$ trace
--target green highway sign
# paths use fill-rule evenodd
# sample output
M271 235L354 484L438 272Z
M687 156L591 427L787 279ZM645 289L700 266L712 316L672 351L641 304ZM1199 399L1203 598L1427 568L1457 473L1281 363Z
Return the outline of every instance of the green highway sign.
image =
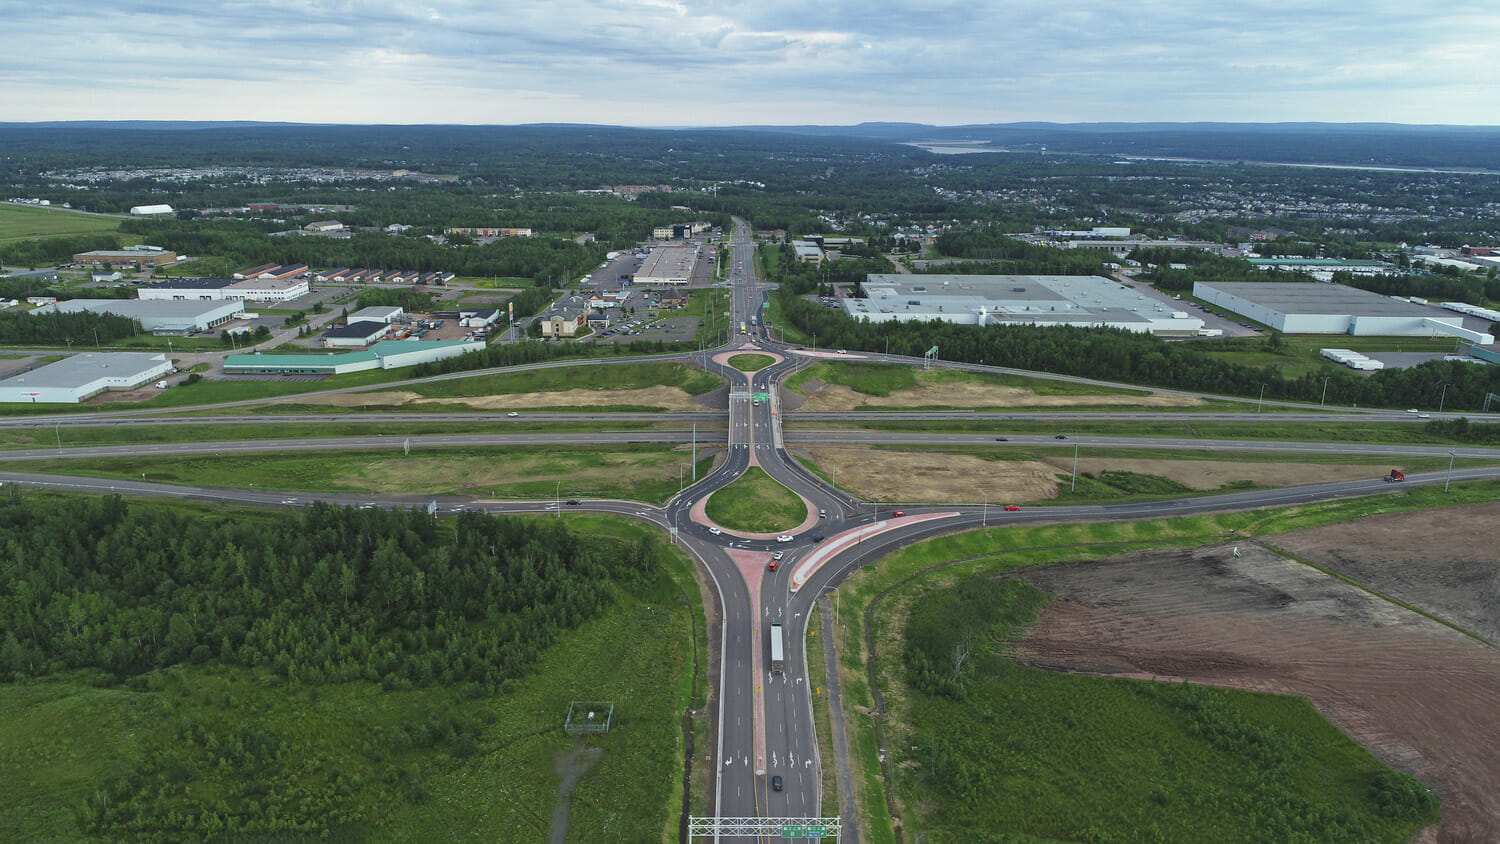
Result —
M827 834L827 827L820 825L782 825L781 830L781 838L785 839L800 838L824 838Z
M753 401L769 401L769 392L754 392L753 395Z

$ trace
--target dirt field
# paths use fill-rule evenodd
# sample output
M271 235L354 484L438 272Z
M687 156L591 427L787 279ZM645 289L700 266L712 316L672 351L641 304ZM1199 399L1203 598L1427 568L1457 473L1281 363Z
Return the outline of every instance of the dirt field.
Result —
M782 391L782 404L789 409L813 412L839 412L864 407L935 407L980 408L1125 406L1162 407L1181 407L1199 404L1199 400L1190 397L1173 395L1040 395L1028 389L970 383L952 383L925 385L893 392L888 396L875 396L858 393L847 387L812 379L800 386L801 395L786 390Z
M629 405L661 408L672 411L701 409L701 405L680 388L657 386L643 389L606 390L575 389L562 391L447 398L428 398L409 391L382 391L367 393L286 399L287 402L346 407L398 407L417 402L426 402L485 410L519 410L539 408L580 408Z
M980 502L986 494L991 504L1001 505L1014 502L1031 502L1054 498L1057 494L1056 468L1034 461L993 461L969 455L890 451L858 447L825 446L800 450L835 480L838 486L860 497L880 501L909 501L971 503Z
M1234 544L1143 552L1105 561L1039 569L1024 576L1059 597L1019 646L1027 660L1044 667L1098 674L1176 679L1307 696L1328 718L1388 764L1418 776L1444 798L1442 821L1418 837L1423 842L1493 842L1500 827L1500 733L1492 721L1500 701L1500 652L1422 616L1244 540L1233 557ZM1458 562L1464 548L1489 547L1495 509L1469 508L1474 513L1450 516L1446 534L1433 533L1429 540L1450 549L1438 557ZM1341 552L1378 575L1406 567L1401 555L1379 544L1344 545ZM1367 520L1294 538L1304 544L1362 537ZM1445 593L1454 607L1493 606L1495 592L1480 597L1454 589Z
M1108 470L1119 470L1160 476L1176 481L1196 490L1215 490L1230 482L1248 480L1260 486L1287 486L1296 484L1378 477L1389 471L1385 463L1368 465L1326 464L1287 462L1246 462L1193 460L1100 458L1096 459L1079 459L1078 471L1097 473ZM1063 473L1071 472L1071 457L1057 457L1043 461Z

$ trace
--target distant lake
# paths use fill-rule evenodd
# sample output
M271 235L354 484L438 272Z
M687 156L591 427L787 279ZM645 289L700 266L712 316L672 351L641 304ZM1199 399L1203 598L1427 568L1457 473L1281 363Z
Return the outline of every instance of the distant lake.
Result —
M1005 152L1005 150L989 146L990 141L978 140L974 141L949 140L945 141L925 141L903 142L904 144L920 148L935 154L952 155L975 153Z

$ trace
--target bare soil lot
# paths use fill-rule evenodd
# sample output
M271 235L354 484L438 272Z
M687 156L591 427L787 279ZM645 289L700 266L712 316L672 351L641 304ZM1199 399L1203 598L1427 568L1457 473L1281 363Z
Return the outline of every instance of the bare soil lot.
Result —
M1059 597L1018 646L1023 658L1041 667L1095 674L1183 680L1307 696L1328 718L1388 764L1418 776L1444 798L1442 821L1418 837L1423 842L1493 842L1500 827L1500 733L1492 722L1500 702L1500 651L1311 567L1245 541L1191 549L1152 550L1103 561L1035 569L1022 576ZM1489 529L1496 510L1477 507L1445 514L1447 532L1430 538L1445 549L1437 558L1460 561L1466 548L1491 546ZM1379 577L1405 564L1377 542L1364 542L1359 528L1376 519L1343 524L1343 555ZM1435 611L1455 612L1494 604L1493 581L1488 595L1476 595L1454 584L1431 595ZM1326 544L1338 539L1322 528L1303 532ZM1294 535L1304 545L1315 540Z
M905 501L976 503L986 495L990 503L1000 505L1015 502L1031 502L1055 498L1058 492L1057 469L1039 461L995 461L972 455L896 451L858 447L821 446L807 448L801 451L835 479L839 487L864 498L880 501Z
M1229 483L1248 480L1259 486L1288 486L1298 484L1377 477L1389 471L1385 463L1364 465L1308 463L1304 462L1273 462L1149 459L1124 459L1112 458L1079 459L1078 472L1127 471L1164 477L1196 490L1217 490ZM1043 459L1064 475L1071 471L1071 456Z
M701 405L691 396L678 387L657 386L637 389L603 390L576 389L547 392L445 398L428 398L414 392L396 390L284 399L285 402L347 407L375 406L384 407L399 407L413 403L426 403L467 407L478 410L502 409L517 410L544 408L557 409L621 406L659 407L668 410L701 410Z
M812 412L836 412L868 407L893 407L900 408L933 407L978 408L1128 406L1161 407L1185 407L1201 403L1198 399L1175 395L1155 395L1139 396L1114 394L1040 395L1028 389L975 383L956 382L932 384L894 391L889 396L876 396L856 392L848 387L812 379L799 386L804 395L782 390L782 404L790 409Z

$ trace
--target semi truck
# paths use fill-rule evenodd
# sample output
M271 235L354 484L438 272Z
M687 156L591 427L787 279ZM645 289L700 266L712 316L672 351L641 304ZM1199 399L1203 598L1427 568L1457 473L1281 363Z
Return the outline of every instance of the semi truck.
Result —
M783 672L784 664L784 655L782 633L782 624L773 622L770 626L770 666L772 674L779 674Z
M1383 478L1387 482L1402 482L1406 479L1404 474L1401 470L1392 468L1388 475Z

